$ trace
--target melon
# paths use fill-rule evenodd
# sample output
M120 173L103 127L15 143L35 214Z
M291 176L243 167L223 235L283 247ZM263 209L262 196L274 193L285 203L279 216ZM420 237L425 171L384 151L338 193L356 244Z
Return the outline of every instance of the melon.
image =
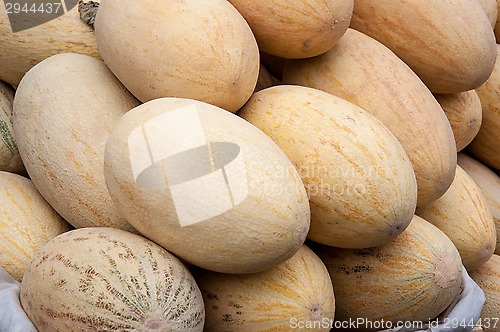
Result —
M479 187L482 192L491 211L494 219L497 236L497 240L495 253L500 255L500 177L494 172L486 166L469 156L461 152L458 156L458 164L474 181Z
M300 173L309 196L311 208L311 227L308 238L314 241L333 246L348 248L362 248L380 245L389 241L402 232L409 224L415 211L417 187L414 172L408 157L397 140L383 124L370 114L352 103L322 91L306 87L281 85L256 92L238 114L270 136L287 155Z
M316 0L310 1L294 0L285 2L278 0L256 0L252 1L238 0L229 0L247 21L256 37L260 50L273 55L285 58L307 58L319 55L329 50L342 36L349 26L353 10L354 0L330 0L322 1Z
M58 215L40 194L29 179L16 174L0 171L0 213L1 217L0 224L0 266L16 280L21 281L27 266L44 244L58 235L70 230L71 226Z
M489 19L478 0L435 0L431 3L419 0L399 1L395 2L390 0L362 0L355 3L351 27L370 36L384 44L413 69L433 93L455 93L475 89L484 83L492 72L495 62L495 37Z
M12 124L13 110L14 90L11 86L1 81L0 82L0 136L1 140L0 145L0 171L3 171L15 173L24 173L25 171L24 166L20 157L17 145L13 137L13 131Z
M433 319L452 303L453 299L460 293L462 280L462 265L458 251L448 237L436 227L416 215L407 229L392 241L379 247L364 249L343 249L325 246L312 247L325 264L330 274L335 294L335 316L337 321L348 321L363 317L365 321L378 322L391 322L395 325L401 321L426 321ZM361 325L357 328L369 328Z
M478 0L478 1L482 7L486 14L493 28L495 27L498 17L498 5L497 0Z
M456 148L452 129L442 109L429 90L408 66L386 47L372 38L362 33L349 29L341 40L328 52L315 58L289 61L285 66L283 84L296 84L322 90L342 98L368 111L383 123L401 143L412 163L418 183L418 205L424 205L440 197L448 188L453 180L456 164Z
M474 89L469 91L452 94L438 94L435 96L446 115L452 128L455 140L457 151L461 151L472 141L479 131L482 123L482 108L480 100Z
M430 222L439 228L453 241L459 252L464 265L468 271L472 271L486 262L491 256L495 250L497 238L494 219L485 197L479 187L469 175L459 166L457 166L456 175L454 180L448 191L440 198L431 204L418 208L416 214Z
M14 136L27 171L35 186L46 200L61 216L75 227L108 226L133 231L133 227L119 214L107 191L104 179L104 151L106 142L111 129L121 116L139 103L114 76L102 61L89 56L71 53L66 53L53 56L36 65L23 78L16 92L14 103Z
M178 98L160 98L136 107L123 116L110 134L105 151L104 172L108 190L119 211L139 232L193 265L222 273L251 273L268 269L287 260L300 249L309 231L310 211L306 191L299 175L290 161L274 142L262 132L239 117L218 107L195 100Z
M80 20L80 15L76 5L62 15L52 20L25 30L13 32L5 6L0 6L0 60L0 79L16 87L26 72L39 62L53 55L70 52L88 55L93 57L100 58L97 48L95 35L93 30ZM21 19L27 19L24 23L17 22L16 27L28 27L30 23L30 16L24 15ZM68 8L63 6L56 8L57 2L51 3L53 10L63 11ZM69 5L77 1L67 1ZM42 2L48 6L49 2ZM47 11L49 7L44 7Z
M335 307L335 301L333 289L327 269L319 258L307 247L303 246L295 255L285 262L265 271L252 274L224 274L207 271L195 276L203 296L206 312L205 331L240 331L257 332L298 330L317 331L330 331L330 322L334 319Z
M22 281L20 296L23 309L39 331L203 331L204 317L204 309L202 295L191 273L176 257L156 244L138 235L117 229L104 227L92 228L76 229L56 237L43 246L29 266Z
M500 331L500 322L498 317L500 310L500 256L495 254L480 268L470 273L471 278L473 279L484 292L486 299L481 315L481 326L485 332L496 332Z
M500 45L497 45L497 51L496 55L497 61L493 73L483 85L476 89L480 99L483 111L482 118L482 124L478 134L468 147L469 151L484 163L493 168L500 170L500 81Z
M106 64L124 85L140 100L144 102L163 97L176 97L194 99L209 103L233 112L240 108L252 94L257 81L259 69L259 53L256 41L252 31L245 20L235 8L226 0L191 0L181 1L145 0L106 0L99 6L95 20L95 32L99 51Z

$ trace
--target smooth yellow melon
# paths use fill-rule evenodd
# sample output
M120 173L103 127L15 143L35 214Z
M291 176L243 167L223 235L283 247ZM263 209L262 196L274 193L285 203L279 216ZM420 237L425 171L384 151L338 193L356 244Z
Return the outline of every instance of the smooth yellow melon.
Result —
M500 177L494 172L486 166L469 156L461 152L458 156L458 164L474 181L479 187L482 192L491 211L495 222L495 226L497 235L497 239L495 253L500 255L500 181Z
M349 29L340 41L328 52L315 58L289 61L285 67L283 80L283 84L297 84L323 90L353 103L369 112L382 122L397 138L405 150L412 163L418 183L418 205L424 205L440 197L448 188L453 180L456 163L456 148L451 127L442 109L429 90L408 66L386 47L372 38L362 33Z
M238 114L243 118L260 129L275 141L291 160L301 175L309 196L311 207L311 227L308 238L314 241L333 246L349 248L361 248L380 245L391 240L405 229L413 217L416 204L416 182L412 166L401 145L383 124L370 114L357 106L342 99L319 90L298 86L277 86L256 92Z
M448 307L461 290L462 276L462 265L458 251L448 237L436 227L416 215L408 228L399 236L385 245L367 249L342 249L324 246L313 247L315 251L324 262L330 274L335 293L336 309L336 320L341 321L355 320L360 317L372 322L391 321L394 325L400 321L427 321L434 318ZM357 328L369 328L368 324Z
M495 250L497 238L494 220L486 199L479 187L469 175L459 166L457 166L456 175L454 180L448 191L440 198L431 204L418 208L416 214L435 225L445 233L452 241L458 249L464 265L468 271L472 271L486 262L491 256Z
M474 89L469 91L453 94L438 94L435 96L445 113L452 128L455 140L457 151L463 150L474 138L478 133L480 129L482 121L482 108L480 100Z
M71 226L58 215L39 193L30 180L16 174L0 171L0 266L16 280L21 281L27 266L44 244L58 235L70 230Z
M285 262L265 271L253 274L237 275L222 274L208 271L195 276L203 295L206 311L205 331L240 331L257 332L298 330L317 331L330 331L330 322L334 319L335 301L332 284L327 270L320 258L304 245L295 255Z

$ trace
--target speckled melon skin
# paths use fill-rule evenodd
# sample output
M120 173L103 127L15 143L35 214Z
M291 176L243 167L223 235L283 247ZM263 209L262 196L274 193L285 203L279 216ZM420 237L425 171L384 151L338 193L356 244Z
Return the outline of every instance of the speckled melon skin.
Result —
M0 80L0 171L4 171L16 173L21 173L25 172L24 166L20 157L16 142L13 137L13 131L12 124L14 92L15 92L13 88Z
M418 185L418 205L424 205L440 197L447 189L453 180L456 163L456 148L452 129L442 109L429 90L413 71L387 47L366 35L350 28L342 38L331 50L320 56L309 59L287 61L282 78L284 84L297 84L325 91L342 98L364 109L376 117L394 134L405 150L413 165Z
M459 166L457 166L455 179L447 192L440 198L434 202L426 206L417 208L416 214L432 223L444 232L453 242L460 253L464 265L468 271L472 271L487 261L491 256L495 250L497 238L495 224L492 213L484 195L478 186L470 176Z
M0 51L0 79L14 86L17 86L26 72L38 63L51 56L56 54L68 52L83 54L91 56L96 58L100 58L97 48L94 32L90 27L80 20L80 15L76 6L64 15L36 27L19 32L13 33L10 26L5 6L0 6ZM99 3L100 0L93 0Z
M495 225L497 236L497 243L495 251L495 254L500 254L500 177L494 172L482 163L463 153L459 153L458 156L458 164L474 181L478 185L482 192L492 213Z
M254 95L239 113L241 117L259 128L275 141L287 155L300 173L309 195L311 210L311 228L307 238L320 243L345 248L362 248L380 245L391 240L405 229L413 217L417 200L417 188L413 168L401 145L385 126L369 113L348 101L319 90L298 86L277 86L260 91Z
M58 236L45 245L30 264L22 281L20 297L22 306L39 332L55 331L202 331L205 317L202 295L194 279L186 267L174 256L156 244L138 235L116 229L102 227L77 229Z
M65 53L50 57L32 68L23 78L16 92L14 103L14 136L27 171L34 184L42 195L61 216L75 227L107 226L133 231L133 227L118 213L106 188L104 177L104 153L106 141L114 125L122 115L139 103L121 84L102 61L85 55Z
M482 123L482 108L480 100L475 90L469 90L469 91L453 94L438 94L435 96L446 115L453 131L454 136L457 149L458 152L462 150L472 141L479 131Z
M470 273L471 278L481 287L485 294L486 300L481 315L482 327L485 332L496 332L500 331L500 323L499 319L500 307L500 256L494 254L486 263L476 270Z
M483 84L491 73L495 62L495 38L489 19L478 0L436 0L430 3L419 0L401 1L379 0L356 1L350 27L367 34L381 42L389 48L411 68L434 93L456 93L474 89Z
M434 318L446 308L461 290L462 274L462 266L459 254L452 242L436 227L416 215L408 228L398 237L386 245L367 249L341 249L324 246L312 247L325 264L330 274L335 293L336 309L336 320L343 321L363 317L373 322L383 320L392 322L421 320L425 322Z
M330 331L329 326L321 325L322 320L329 321L334 319L335 307L335 300L332 285L327 269L317 255L304 245L298 252L287 261L268 270L259 273L243 275L230 275L211 272L200 273L196 277L205 301L206 311L205 331L236 331L249 332L288 331L292 325L307 324L312 327L316 323L316 328L306 329L310 331Z
M112 131L106 145L104 169L107 188L120 213L141 233L188 262L203 268L224 273L252 273L268 269L287 260L300 249L306 238L310 224L310 209L306 191L298 173L290 161L274 142L261 131L237 116L218 107L195 100L180 98L161 98L143 104L133 109L123 116ZM141 131L141 135L148 135L148 141L163 143L149 145L150 151L163 151L162 146L183 146L183 150L174 152L173 156L179 156L181 152L192 151L190 147L193 131L189 124L200 121L204 143L222 142L234 144L238 149L239 166L215 167L199 155L191 155L190 159L169 168L160 163L168 159L159 152L152 156L140 154L147 150L131 145L130 138L137 129L157 127L158 131ZM240 200L215 214L206 215L213 205L232 197L220 182L206 182L199 179L220 175L222 168L229 169L226 183L245 184L246 190ZM144 161L149 168L155 163L160 169L150 181L160 185L152 186L141 184L134 174L135 161ZM175 184L171 185L170 179L185 174L197 174L181 183L196 189L188 194L174 196ZM194 111L176 128L163 129L162 116L177 116L184 111L188 112L187 108ZM186 225L184 216L193 212L204 217ZM203 167L202 172L193 169L198 166Z
M0 171L0 266L16 280L20 282L29 263L44 244L56 236L70 230L71 226L58 215L39 193L29 179L12 173Z

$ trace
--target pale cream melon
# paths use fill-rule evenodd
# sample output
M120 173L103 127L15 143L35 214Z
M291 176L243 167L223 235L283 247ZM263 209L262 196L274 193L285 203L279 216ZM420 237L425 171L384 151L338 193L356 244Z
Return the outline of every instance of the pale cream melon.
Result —
M268 269L287 260L300 249L308 233L310 220L310 210L306 192L299 175L290 161L274 142L262 132L239 117L218 107L194 100L178 98L161 98L146 103L133 109L123 116L114 128L108 139L105 155L105 176L107 187L121 214L141 233L188 262L207 269L225 273L250 273Z
M119 213L113 204L105 186L104 175L104 151L106 142L111 129L121 116L139 103L121 84L102 61L85 55L65 53L53 56L38 64L28 72L19 85L14 101L14 135L24 164L35 186L52 207L66 220L76 227L103 226L115 227L133 231L133 229Z
M160 97L177 97L195 99L212 104L233 112L237 111L250 97L256 85L259 68L259 53L255 38L248 24L236 9L227 0L196 0L176 1L150 0L105 0L99 7L95 20L95 30L99 52L107 65L120 80L142 103Z
M486 14L493 28L495 27L498 17L498 4L497 0L478 0L478 1L482 7Z

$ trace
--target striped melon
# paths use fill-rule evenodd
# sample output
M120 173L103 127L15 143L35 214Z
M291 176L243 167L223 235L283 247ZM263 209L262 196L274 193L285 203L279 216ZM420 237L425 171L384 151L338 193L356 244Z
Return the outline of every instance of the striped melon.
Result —
M480 188L493 215L497 235L497 239L495 253L500 255L500 181L500 177L485 165L463 153L458 154L458 164L474 181Z
M174 256L156 244L138 235L112 228L102 227L98 228L84 228L71 231L54 238L43 247L29 266L22 281L20 297L22 306L28 316L40 332L51 331L202 331L204 322L204 309L202 296L194 279L187 268Z
M257 332L299 330L316 331L330 331L329 325L325 325L325 321L329 322L334 319L335 305L334 293L328 272L320 259L307 247L303 246L295 255L285 262L263 272L243 275L230 275L207 271L196 276L205 303L206 311L205 331L240 331Z
M5 6L0 6L0 58L0 79L14 86L17 86L25 73L35 65L45 59L56 54L68 52L80 53L99 58L99 54L97 49L96 40L93 30L80 20L80 16L77 6L74 7L65 14L53 20L23 31L13 32L7 15ZM58 1L50 4L55 8ZM64 6L61 6L60 11L64 11ZM66 1L68 4L77 1ZM98 3L101 0L93 0Z
M482 109L480 99L474 89L469 91L453 94L438 94L435 96L446 115L453 131L454 136L457 149L457 151L461 151L472 141L479 131L482 121Z
M101 60L78 54L66 53L53 56L43 61L34 67L26 74L18 87L14 101L14 134L24 164L34 184L47 201L63 218L76 227L103 226L116 227L131 231L134 230L119 213L113 204L105 185L103 170L105 144L113 126L123 114L139 103L121 84Z
M42 197L29 179L15 174L0 171L0 264L16 281L21 281L25 270L30 262L45 243L60 234L70 230L70 225L62 219Z
M437 228L416 215L408 228L399 236L385 245L367 249L342 249L324 246L312 247L324 262L330 274L335 293L336 309L336 320L345 321L351 319L364 318L369 321L389 321L395 324L399 321L427 321L434 318L448 306L461 290L462 274L462 267L459 253L449 238Z
M453 179L456 163L456 148L451 127L440 106L429 90L408 66L384 45L362 33L349 29L340 41L328 52L315 58L289 61L285 67L283 80L284 84L297 84L323 90L353 103L369 112L382 122L397 138L405 150L412 163L418 183L418 205L424 205L440 197L450 185Z
M479 159L489 166L500 170L500 81L500 45L497 45L497 61L493 72L486 82L476 90L481 102L483 112L482 117L482 124L479 132L467 149Z
M479 187L469 175L458 165L454 181L449 189L441 198L430 204L417 209L417 215L432 223L444 232L453 242L457 248L463 261L463 265L470 271L474 270L487 261L491 256L495 250L497 238L494 219L485 197Z
M500 321L499 317L500 309L500 256L495 254L482 266L478 269L470 273L471 278L473 279L484 292L486 299L481 315L481 326L485 332L496 332L500 331Z
M14 90L12 87L0 81L0 136L1 140L0 145L0 171L4 171L16 173L24 173L25 171L24 166L20 157L16 142L13 137L13 130L12 125Z
M275 141L291 160L301 175L309 195L311 210L311 228L308 236L311 240L334 246L350 248L361 248L379 245L387 242L402 232L406 228L414 214L416 203L416 183L413 169L407 155L399 143L386 127L366 111L342 99L319 90L298 86L285 86L281 85L256 92L238 115L259 128Z

